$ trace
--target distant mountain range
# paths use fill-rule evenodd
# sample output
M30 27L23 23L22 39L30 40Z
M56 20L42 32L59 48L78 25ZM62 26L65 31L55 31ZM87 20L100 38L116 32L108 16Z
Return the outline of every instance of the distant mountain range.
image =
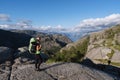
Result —
M69 37L72 41L76 41L80 39L82 37L86 35L87 35L92 32L96 32L102 30L106 28L108 28L115 25L120 24L120 17L119 19L120 15L118 14L115 14L108 16L104 18L88 19L81 21L80 24L73 27L67 28L65 28L61 26L60 25L56 27L48 26L43 26L39 27L31 26L27 23L24 23L24 25L12 24L0 24L0 29L11 30L11 29L14 30L12 29L17 30L32 30L44 33L50 34L54 34L58 33L59 34L63 34Z
M26 31L28 32L27 35L29 32L27 31L31 31L31 32L34 31L36 31L40 33L52 34L50 35L55 34L61 34L66 36L73 41L77 41L78 40L82 37L89 34L89 33L94 32L99 30L85 32L74 32L70 31L72 32L65 31L61 32L62 31L59 31L55 30L57 31L52 31L52 32L48 30L43 31L45 30L31 30L27 29L27 30L22 29L22 30L14 29L5 29L3 30L16 31L14 32L18 31L21 32L19 31L23 31L21 30ZM35 32L31 33L29 34L33 34Z
M18 30L14 29L10 30L4 30L0 29L0 64L0 71L1 69L0 78L2 80L6 78L9 78L5 80L14 80L18 79L19 80L28 78L28 73L30 74L34 72L33 67L31 66L34 66L29 64L34 63L34 60L30 57L32 57L32 55L28 53L28 46L30 38L34 36L40 35L42 38L41 43L43 47L43 51L48 55L50 54L48 62L50 61L57 62L55 61L66 62L81 62L81 63L91 67L93 68L88 68L82 65L75 64L71 63L63 63L59 65L59 64L54 63L49 65L45 63L41 67L45 66L44 67L46 68L39 72L35 72L37 74L33 74L30 79L36 79L40 78L44 79L45 78L48 80L50 76L55 77L54 79L49 79L51 80L55 80L60 79L59 77L56 78L56 74L57 72L57 76L60 76L62 80L63 79L65 79L72 78L69 75L76 78L73 79L82 79L78 76L80 76L84 79L97 79L102 80L106 79L113 80L114 76L104 74L103 72L92 69L95 68L101 70L103 70L108 73L116 76L118 76L114 79L119 80L119 68L115 67L120 65L120 46L119 48L120 42L120 25L117 25L113 27L102 31L92 33L89 31L85 34L84 35L79 33L64 33L60 34L55 32L44 33L31 30ZM73 38L74 40L78 39L78 36L85 36L80 39L74 42L73 42L66 36L74 36ZM111 66L107 65L107 61L108 57L112 61ZM101 64L94 64L95 62L93 61L97 61ZM64 74L62 77L61 76L64 72L69 74ZM72 74L71 74L70 70L73 70ZM102 65L103 62L101 61L106 61ZM5 75L2 74L4 71ZM105 66L104 70L102 68ZM41 75L46 75L44 76L39 76ZM64 71L61 73L61 70ZM96 73L97 72L97 75L95 75ZM99 72L100 75L98 75ZM48 75L48 77L45 76ZM107 55L107 60L106 58ZM13 64L11 63L14 62ZM10 73L7 72L9 71ZM78 72L77 74L75 73ZM66 78L63 77L65 76Z
M80 23L72 27L67 28L63 27L60 25L59 25L55 27L49 25L47 26L40 26L36 27L31 25L28 20L28 22L26 21L22 21L18 23L4 24L0 24L0 29L8 29L6 30L10 29L25 30L32 30L40 32L49 33L58 33L66 35L72 40L75 41L88 34L92 32L94 32L102 30L106 28L108 28L115 25L120 24L120 14L112 14L105 17L101 18L93 18L85 19L81 21L80 22Z
M111 28L105 29L101 31L95 32L90 33L89 35L85 36L78 40L72 43L67 44L67 45L58 51L55 56L52 56L54 57L50 59L53 61L57 61L68 62L81 62L79 63L84 62L82 63L88 66L91 66L93 69L93 67L95 68L99 68L100 70L104 70L106 72L111 74L118 75L120 76L120 25L115 25L117 26L112 26Z
M120 25L115 25L117 26L114 26L110 28L100 31L96 32L93 32L88 35L83 37L77 41L74 42L67 45L59 51L57 55L56 54L57 58L54 58L59 61L59 60L68 61L68 62L71 61L75 62L80 61L81 58L82 60L85 55L85 58L89 58L91 60L96 63L102 63L107 64L107 60L111 60L112 64L113 65L120 66ZM64 55L64 57L62 57L60 56ZM68 56L70 57L67 57Z
M4 30L0 29L0 46L3 46L15 49L26 46L30 45L29 44L30 38L33 37L37 36L37 35L41 36L41 42L43 49L42 47L42 51L46 52L47 54L48 52L49 50L49 53L53 53L59 49L63 47L69 43L73 42L66 36L61 34L56 33L52 34L44 33L31 30L14 30L16 29L12 30ZM50 51L52 48L52 52Z

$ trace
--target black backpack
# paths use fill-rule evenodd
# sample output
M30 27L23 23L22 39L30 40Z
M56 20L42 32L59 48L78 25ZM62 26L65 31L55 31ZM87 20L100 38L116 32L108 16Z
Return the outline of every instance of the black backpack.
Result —
M36 53L36 49L37 43L35 42L31 42L32 45L30 50L32 53Z

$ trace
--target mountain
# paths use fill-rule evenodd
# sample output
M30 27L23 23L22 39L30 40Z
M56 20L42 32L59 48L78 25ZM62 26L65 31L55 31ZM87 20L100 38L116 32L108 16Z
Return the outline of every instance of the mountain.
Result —
M34 66L35 61L30 56L32 55L27 52L27 47L22 47L17 49L19 50L15 52L17 56L17 57L14 58L13 61L9 60L5 61L5 62L0 64L0 80L28 80L26 79L33 80L91 80L89 79L98 80L119 80L119 78L117 77L106 73L89 67L82 65L78 63L70 63L66 62L62 63L63 62L51 63L42 63L41 66L41 71L35 71ZM0 54L7 54L8 51L10 52L8 54L11 54L10 49L5 47L3 47L4 51L2 53L0 50ZM2 49L1 47L0 49ZM1 55L0 57L2 57Z
M29 33L30 34L34 34L34 30L36 32L50 34L61 34L66 36L73 41L76 41L80 39L80 38L89 34L92 32L96 32L104 29L107 28L112 27L109 25L103 25L105 24L94 26L87 26L85 25L81 27L82 26L78 26L71 28L68 29L64 28L60 27L62 28L58 27L53 27L55 28L51 27L47 27L43 28L45 27L34 28L29 26L29 28L20 27L20 25L17 29L16 25L6 25L8 24L4 25L0 25L0 29L8 30L15 31L16 33L16 31L20 32L24 32L28 34ZM30 31L32 32L33 30L33 33L27 32ZM15 27L15 29L10 27L14 27L13 26ZM115 24L110 24L113 25Z
M42 45L45 45L45 49L49 49L47 51L55 52L55 54L51 56L53 56L57 54L60 54L53 51L56 50L58 51L60 50L55 47L59 47L62 48L60 52L65 52L61 57L57 56L56 59L59 58L58 60L65 56L66 58L66 60L70 61L70 58L68 57L72 56L71 59L71 60L76 61L83 57L84 55L81 56L80 52L81 53L86 53L89 39L89 37L85 37L75 43L76 42L72 43L71 42L71 40L65 36L64 36L60 34L51 34L41 33L34 31L28 31L14 30L10 31L0 30L1 37L0 40L1 44L0 49L0 80L27 80L25 79L34 80L74 80L91 80L89 79L98 80L96 79L101 80L119 80L119 77L100 71L90 67L88 67L78 63L69 63L66 61L66 62L62 63L57 62L55 63L42 63L41 68L43 70L39 71L35 71L34 68L34 64L35 62L33 54L30 54L28 51L28 43L25 43L28 41L29 43L29 39L33 36L40 35L42 38ZM64 51L67 49L67 50L70 49L72 54L67 56L63 55L68 51ZM76 53L76 55L73 54L73 51L77 52ZM73 44L75 45L71 48L70 46ZM66 49L63 48L62 49L63 46L66 46ZM80 47L77 47L81 45L85 45ZM76 60L76 58L77 54L78 56ZM75 48L76 45L76 50L74 50ZM45 57L42 54L41 54L43 57ZM68 44L69 42L70 44ZM46 58L42 58L44 59ZM27 41L24 41L25 40ZM43 48L44 50L44 47ZM53 48L55 49L52 49Z
M103 23L103 25L99 25L95 27L96 26L85 26L85 25L81 27L82 26L76 26L72 28L66 29L67 28L57 27L37 27L39 28L35 27L32 27L30 26L26 28L26 26L21 27L21 26L6 24L2 25L0 25L0 29L8 30L15 31L16 33L16 31L20 32L24 32L28 34L29 33L30 34L34 34L34 30L36 32L50 34L61 34L66 36L73 41L77 41L78 40L82 37L89 34L89 33L99 31L104 29L108 27L110 26L108 25L105 26ZM33 30L33 33L28 32L31 31L32 32ZM113 23L112 25L114 25Z
M42 51L46 53L52 54L56 52L58 50L63 47L67 44L73 42L66 36L61 34L55 33L45 33L31 30L11 30L12 32L16 32L22 34L20 33L25 34L26 34L34 37L39 35L40 37L41 35L41 39Z
M50 56L55 53L67 44L72 42L69 38L64 35L58 34L49 34L35 31L31 30L2 30L1 28L0 33L0 38L1 36L0 41L0 46L7 47L13 49L13 51L16 51L18 48L27 46L28 48L30 39L32 37L39 36L37 35L41 36L41 38L42 52L43 52L49 55Z
M116 56L120 57L119 55L120 53L120 46L119 48L120 42L120 25L115 25L117 26L114 26L110 28L100 31L91 33L92 34L83 37L79 40L75 42L71 43L67 45L63 48L60 50L59 54L63 55L64 54L66 54L68 57L68 55L72 55L73 53L73 57L72 58L79 56L77 55L82 56L77 53L79 52L80 54L87 55L85 56L91 59L95 59L93 60L97 59L95 60L100 61L100 59L110 59L114 62L119 62L120 64L119 60L120 62L119 58L116 57L115 59L114 56ZM63 54L61 54L62 52Z
M98 69L98 67L101 71L101 69L111 74L118 75L120 75L120 25L115 25L117 26L113 26L110 28L108 28L104 30L96 32L94 32L88 35L83 37L77 41L72 43L68 44L64 47L55 55L54 56L51 60L53 61L72 62L79 62L88 66L90 66ZM83 61L86 60L88 61Z
M88 46L87 53L86 57L90 58L92 60L97 63L107 63L107 60L111 60L111 64L118 66L120 66L120 45L119 47L120 43L120 25L116 25L116 26L106 29L102 31L91 33L90 36L89 44Z
M17 47L27 46L29 44L29 40L31 37L31 36L24 33L16 33L5 30L0 29L0 46L4 46L9 47L15 49L19 48Z
M30 56L32 55L27 52L27 47L22 47L17 49L19 50L15 52L17 56L12 60L14 61L13 64L11 60L4 61L6 62L0 64L0 80L28 80L26 79L33 80L40 80L38 79L43 80L91 80L89 79L98 80L119 80L119 78L115 76L111 75L101 71L97 70L96 69L85 66L78 63L70 63L66 62L62 63L63 62L51 63L42 63L41 66L41 71L35 71L34 66L35 61ZM4 47L3 46L4 50L3 52L0 52L0 54L6 54L8 53L7 52L11 50L9 49ZM13 52L9 52L8 54L11 54ZM2 49L1 47L0 49ZM2 57L1 55L0 57Z

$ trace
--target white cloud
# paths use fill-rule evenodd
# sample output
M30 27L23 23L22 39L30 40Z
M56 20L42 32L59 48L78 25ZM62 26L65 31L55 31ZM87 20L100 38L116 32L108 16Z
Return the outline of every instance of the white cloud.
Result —
M44 26L44 25L40 27L36 27L36 29L46 31L47 30L51 30L52 27L50 26Z
M52 26L48 26L50 25L46 26L42 25L44 26L36 27L36 30L44 31L51 32L59 32L57 33L67 31L67 29L62 27L61 25L58 25L54 27Z
M11 21L9 15L4 14L0 14L0 21Z
M97 18L93 19L95 18L87 19L86 19L80 22L80 24L70 30L74 31L79 31L83 30L90 31L96 30L103 29L107 27L109 27L115 25L120 24L120 14L113 14L108 16L107 16L103 18Z
M21 20L16 23L14 24L0 24L0 28L3 29L22 29L20 30L29 29L33 29L31 23L31 21L29 20Z
M61 25L56 25L58 26L51 28L55 31L58 32L58 31L62 32L67 31L67 29L62 27Z
M32 21L30 20L21 20L16 23L16 28L27 29L32 28L32 23L31 25Z
M86 19L80 22L79 25L76 26L72 28L67 28L69 29L62 27L64 26L59 25L52 27L54 26L47 25L49 26L43 26L45 25L37 27L33 26L32 25L32 21L30 20L21 20L14 24L10 24L0 25L0 28L4 28L15 29L28 29L41 31L45 32L43 31L52 32L60 32L58 33L63 32L71 32L69 33L75 32L73 33L77 32L84 33L100 30L108 27L110 27L114 25L120 24L120 14L114 14L101 18L94 18ZM0 20L8 20L10 19L8 15L2 14L0 14Z
M0 28L5 29L9 28L9 25L5 24L4 25L0 25Z
M78 24L80 25L75 26L72 28L67 28L69 29L62 27L64 26L59 25L52 27L54 26L47 25L49 26L43 26L45 25L37 27L33 26L32 25L32 21L28 20L21 20L16 23L12 24L13 23L9 24L2 24L1 23L0 28L5 29L24 29L35 30L45 32L47 33L48 32L64 33L66 33L69 37L70 38L73 40L76 40L85 35L91 32L101 30L105 28L110 27L115 25L120 24L120 14L114 14L101 18L92 18L83 20ZM4 14L0 14L0 21L8 21L10 20L9 16Z

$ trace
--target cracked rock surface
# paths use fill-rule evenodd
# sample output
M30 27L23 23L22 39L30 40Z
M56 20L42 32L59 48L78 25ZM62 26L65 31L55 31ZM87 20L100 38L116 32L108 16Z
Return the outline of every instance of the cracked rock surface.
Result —
M41 66L42 71L41 69L41 71L36 71L34 70L34 66L33 64L23 65L17 65L16 67L16 64L13 65L11 75L10 80L114 80L114 76L112 76L102 72L103 71L100 71L90 68L84 66L76 63L60 63L48 64L44 64L44 62Z
M52 64L42 63L41 66L41 71L35 71L34 63L34 59L33 59L30 57L28 57L32 55L28 54L26 50L25 51L20 49L15 55L15 57L14 61L10 61L11 57L5 58L1 56L1 58L4 58L4 63L1 63L0 66L0 80L120 80L120 78L115 78L117 77L108 74L104 72L91 68L85 66L77 63L50 63ZM2 47L0 54L5 55L7 54L8 55L13 53L9 52L11 53L8 53L9 51L8 47L3 49ZM5 52L8 52L4 54L2 50L7 51ZM13 62L15 63L12 63Z

